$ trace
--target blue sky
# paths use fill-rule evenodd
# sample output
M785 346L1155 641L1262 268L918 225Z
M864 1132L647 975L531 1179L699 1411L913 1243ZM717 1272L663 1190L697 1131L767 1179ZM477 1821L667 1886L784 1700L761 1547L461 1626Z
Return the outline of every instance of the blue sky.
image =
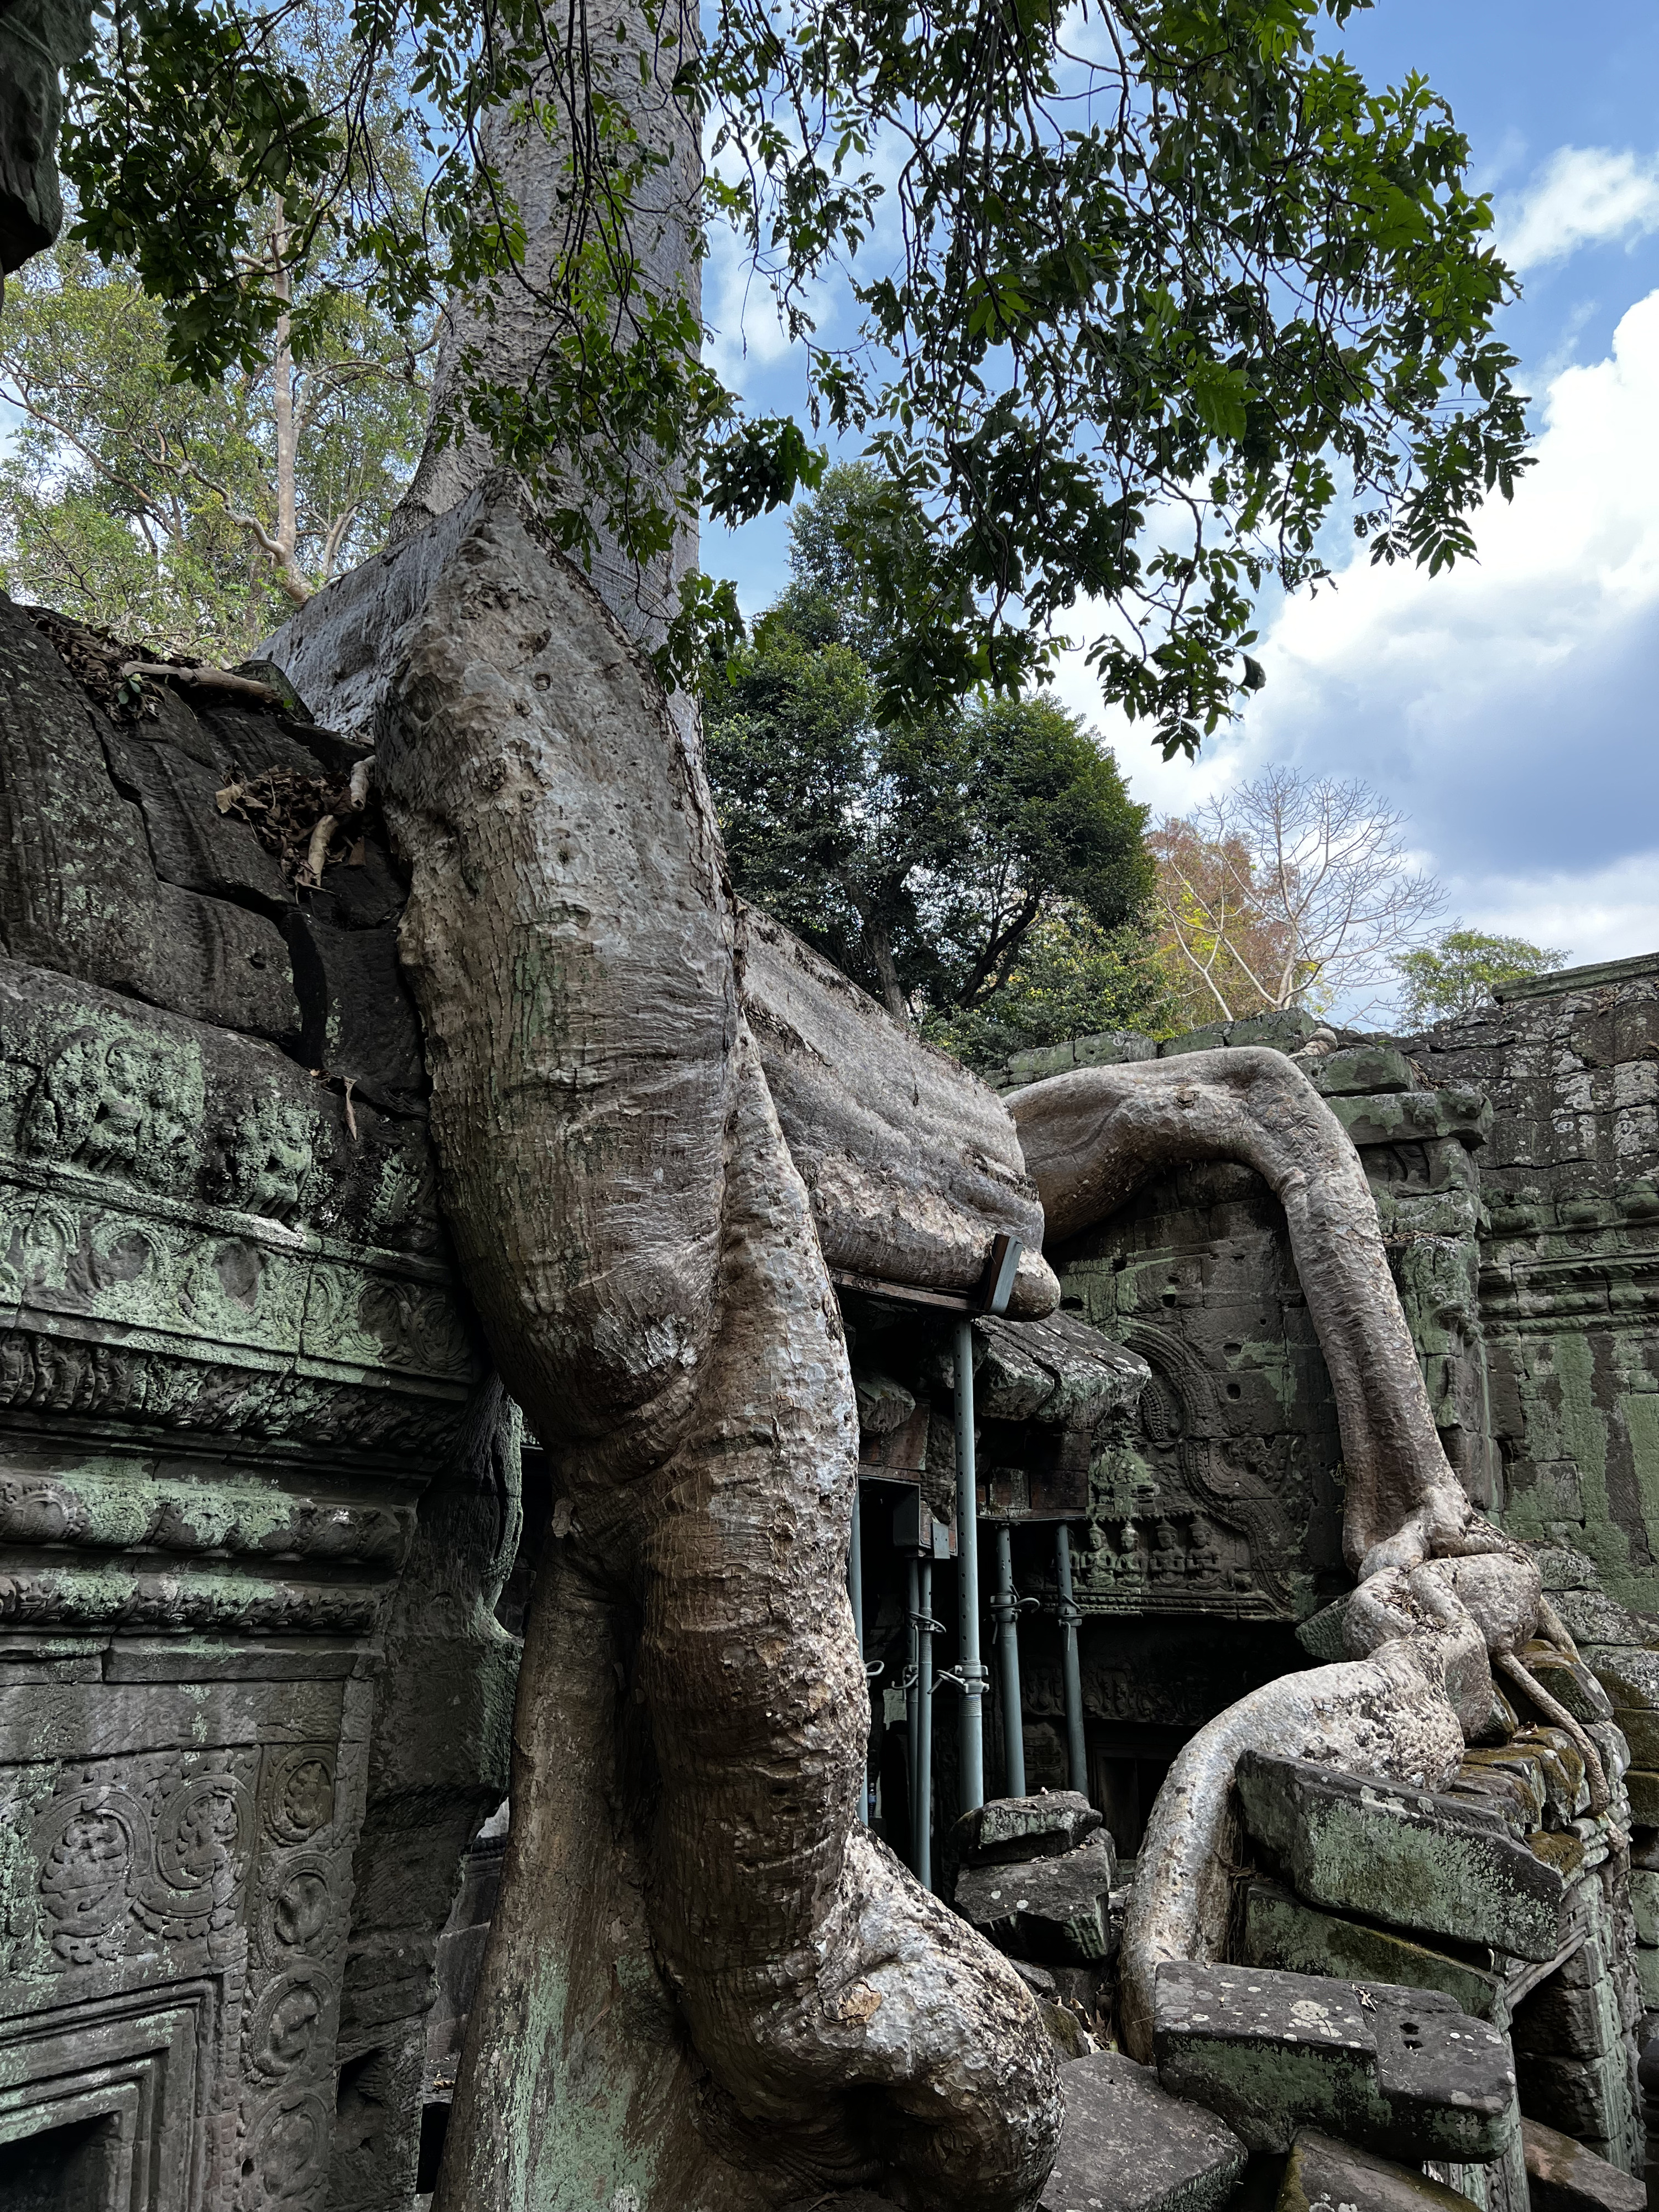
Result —
M1495 194L1500 234L1525 288L1500 328L1522 360L1538 456L1510 507L1491 509L1479 526L1480 562L1438 579L1352 564L1331 588L1277 610L1258 649L1269 680L1235 731L1211 743L1198 766L1162 763L1142 732L1105 715L1080 660L1062 670L1061 694L1112 742L1135 795L1160 812L1184 811L1208 793L1271 762L1366 781L1407 815L1413 850L1446 884L1453 913L1471 925L1514 932L1590 961L1659 950L1659 775L1654 763L1659 703L1659 9L1651 0L1584 0L1573 10L1534 0L1383 0L1351 21L1340 42L1372 82L1419 70L1447 100L1472 143L1475 183ZM801 371L757 295L744 315L735 268L717 254L705 290L720 365L757 402L799 405ZM748 611L767 605L781 582L786 533L775 520L705 538L704 565L736 579Z

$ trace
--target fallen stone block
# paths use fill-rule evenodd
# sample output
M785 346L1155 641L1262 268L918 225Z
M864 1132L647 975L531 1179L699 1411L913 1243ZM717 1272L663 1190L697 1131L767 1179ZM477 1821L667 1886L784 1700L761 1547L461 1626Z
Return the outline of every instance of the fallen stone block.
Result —
M1485 2165L1504 2154L1517 2124L1514 2075L1506 2039L1496 2028L1471 2018L1440 1992L1352 1984L1259 1968L1175 1963L1158 1967L1154 1990L1154 2045L1161 2081L1175 2094L1198 2099L1221 2114L1254 2151L1285 2151L1303 2125L1331 2130L1386 2156Z
M1060 1856L1079 1847L1089 1836L1103 1836L1115 1867L1115 1846L1101 1814L1081 1792L1067 1790L993 1800L960 1816L951 1834L955 1856L964 1865L984 1865Z
M1532 2212L1644 2212L1647 2200L1645 2185L1584 2148L1570 2136L1529 2118L1522 2119L1522 2132Z
M954 1908L995 1944L1016 1955L1050 1965L1090 1965L1103 1962L1111 1954L1113 1933L1107 1904L1115 1871L1115 1853L1097 1836L1076 1850L1055 1857L964 1869L957 1878Z
M1240 1795L1249 1833L1275 1856L1296 1892L1310 1903L1534 1960L1550 1960L1561 1948L1566 1883L1561 1872L1511 1836L1502 1814L1468 1801L1336 1773L1324 1767L1246 1753L1239 1766Z
M1367 1923L1322 1912L1274 1883L1253 1882L1246 1900L1243 1940L1247 1963L1269 1968L1347 1981L1385 1983L1406 1988L1438 1990L1474 2017L1504 2025L1507 2018L1502 1976Z
M1337 2206L1344 2212L1471 2212L1471 2199L1418 2171L1380 2158L1310 2129L1304 2129L1294 2139L1277 2199L1276 2212L1330 2212Z
M1115 2052L1097 2052L1061 2068L1066 2109L1057 2157L1040 2200L1040 2212L1211 2212L1231 2195L1243 2173L1248 2156L1243 2143L1213 2112L1166 2093L1152 2070Z

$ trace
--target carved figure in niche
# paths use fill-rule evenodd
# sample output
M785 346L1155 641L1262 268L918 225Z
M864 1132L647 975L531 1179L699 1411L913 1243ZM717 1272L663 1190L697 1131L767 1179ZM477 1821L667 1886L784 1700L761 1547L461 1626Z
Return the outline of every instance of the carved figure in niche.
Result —
M228 1179L234 1200L249 1210L286 1220L300 1209L305 1183L313 1169L315 1155L313 1120L302 1108L266 1097L240 1122L235 1146L228 1161Z
M118 1955L122 1946L127 1883L133 1860L132 1836L126 1824L113 1810L92 1805L74 1809L46 1852L38 1881L41 1903L50 1922L52 1949L65 1962L79 1965Z
M1167 1519L1160 1519L1156 1524L1154 1534L1155 1540L1149 1564L1150 1579L1156 1583L1179 1583L1184 1581L1187 1565L1187 1549L1176 1523Z
M1195 1583L1202 1587L1213 1587L1221 1581L1224 1563L1222 1552L1216 1540L1216 1531L1206 1516L1200 1513L1194 1515L1190 1525L1191 1544L1187 1560L1187 1571Z
M90 1029L79 1031L43 1073L24 1115L22 1134L26 1147L39 1155L74 1161L95 1171L160 1190L174 1188L187 1167L205 1109L200 1069L172 1041L144 1040L123 1034L106 1039Z

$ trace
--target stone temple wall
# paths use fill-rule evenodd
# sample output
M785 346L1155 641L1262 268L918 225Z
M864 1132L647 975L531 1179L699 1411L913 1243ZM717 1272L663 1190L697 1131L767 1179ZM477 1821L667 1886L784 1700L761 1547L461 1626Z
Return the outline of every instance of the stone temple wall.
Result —
M415 2182L434 1954L471 1835L502 1798L517 1646L492 1618L517 1539L516 1467L468 1438L495 1403L443 1243L422 1106L418 1032L394 963L399 887L374 827L323 892L296 894L275 854L213 794L265 770L267 796L339 786L350 762L302 716L210 702L194 713L164 690L127 705L96 639L0 603L0 2163L16 2202L47 2212L319 2212L410 2203Z
M1470 1495L1517 1534L1586 1554L1609 1596L1642 1613L1659 1606L1659 956L1540 979L1506 991L1500 1004L1410 1038L1343 1033L1328 1050L1311 1017L1293 1012L1213 1025L1160 1045L1123 1033L1015 1056L1000 1080L1006 1090L1079 1066L1237 1045L1268 1045L1292 1053L1350 1131L1369 1177L1443 1443ZM1124 1212L1055 1255L1067 1308L1143 1355L1153 1374L1133 1419L1101 1433L1091 1467L1088 1533L1075 1571L1092 1733L1104 1761L1138 1762L1144 1791L1182 1735L1285 1663L1268 1624L1301 1621L1347 1583L1340 1562L1341 1469L1334 1404L1276 1203L1251 1170L1215 1165L1180 1169L1152 1183ZM1198 1613L1208 1624L1202 1668L1141 1665L1150 1635L1161 1650L1172 1622ZM1051 1670L1038 1658L1037 1698Z

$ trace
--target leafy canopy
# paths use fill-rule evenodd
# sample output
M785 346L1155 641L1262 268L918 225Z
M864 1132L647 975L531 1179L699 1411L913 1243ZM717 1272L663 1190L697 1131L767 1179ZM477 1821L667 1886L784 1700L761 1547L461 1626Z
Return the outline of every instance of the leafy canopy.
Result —
M1565 965L1571 957L1567 951L1540 947L1523 939L1457 927L1445 933L1436 945L1411 950L1394 962L1402 983L1399 1010L1401 1019L1414 1024L1450 1018L1492 1002L1495 987L1522 977L1550 973Z
M703 714L707 757L733 881L740 892L796 929L898 1014L982 1008L1006 982L1035 925L1066 902L1101 932L1118 929L1143 905L1152 880L1142 837L1146 811L1130 802L1112 757L1051 700L986 697L884 725L876 719L877 688L866 653L881 635L844 561L849 520L879 485L871 468L832 471L822 495L795 518L792 586L708 689Z
M131 258L167 317L173 361L192 378L255 367L282 307L249 243L256 210L280 194L292 225L292 267L345 242L375 303L396 319L427 313L452 285L503 283L534 295L549 340L530 391L475 390L470 415L538 485L566 541L584 551L599 514L641 560L670 541L675 502L737 521L790 498L819 466L811 437L828 426L880 469L866 559L884 633L872 664L879 714L913 720L984 687L1012 696L1043 671L1062 631L1081 623L1106 696L1152 723L1167 752L1193 750L1256 681L1251 602L1268 578L1293 587L1326 574L1321 531L1345 510L1376 557L1443 566L1470 551L1472 510L1524 466L1522 407L1491 322L1511 282L1489 244L1490 205L1467 188L1468 143L1423 79L1376 91L1331 45L1358 0L936 0L921 16L882 0L716 0L700 34L687 1L639 0L618 13L514 0L349 0L350 71L319 83L295 58L300 0L118 0L109 38L75 82L64 156L93 251ZM803 347L805 416L749 421L699 358L696 319L677 295L651 293L633 239L663 157L635 124L641 82L662 69L707 117L708 216L736 226ZM488 158L484 118L515 106L544 122L564 161L565 249L550 270L524 264L525 227ZM394 82L422 148L428 188L413 215L385 189L366 118L372 89ZM735 604L693 580L661 665L683 678ZM842 282L854 303L844 342L814 324L823 285ZM300 357L319 339L314 315L295 311Z

